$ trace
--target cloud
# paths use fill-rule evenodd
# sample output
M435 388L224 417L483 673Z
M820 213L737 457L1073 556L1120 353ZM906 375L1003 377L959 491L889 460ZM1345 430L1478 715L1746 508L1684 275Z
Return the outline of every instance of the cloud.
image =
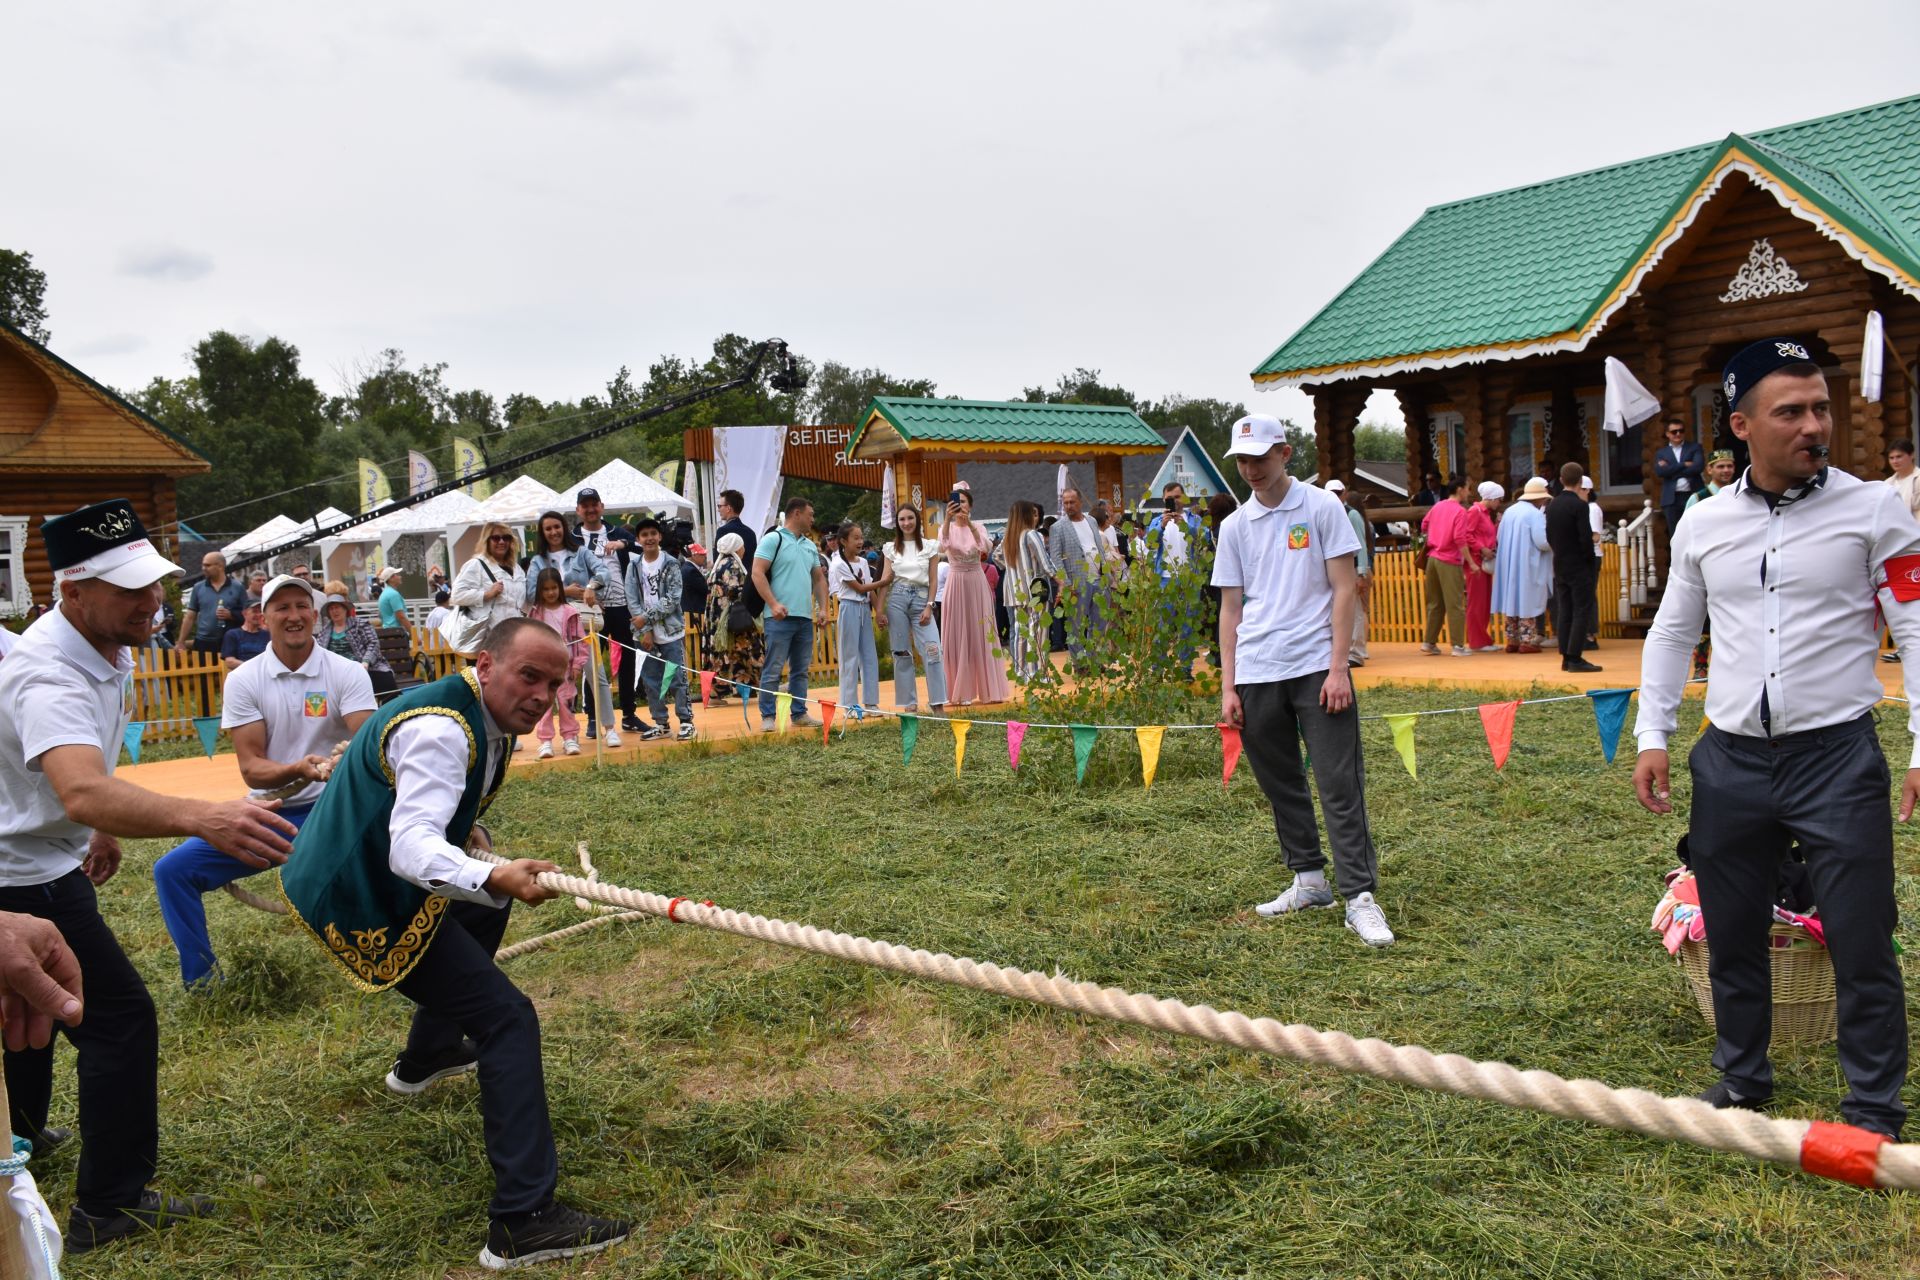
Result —
M1347 0L1339 4L1276 3L1261 6L1255 18L1207 50L1197 51L1208 54L1224 52L1247 59L1282 59L1302 71L1324 72L1357 62L1368 61L1408 26L1412 14L1407 0Z
M208 255L176 246L162 245L143 245L129 248L121 254L118 269L120 274L171 282L190 282L199 279L213 272L214 262Z
M559 102L584 101L613 96L641 96L663 101L655 88L669 70L666 60L642 50L628 48L580 57L549 57L518 50L504 50L474 55L465 61L465 74L515 93Z
M146 338L131 333L113 333L78 343L69 349L69 353L76 358L82 358L128 354L146 348L148 343Z

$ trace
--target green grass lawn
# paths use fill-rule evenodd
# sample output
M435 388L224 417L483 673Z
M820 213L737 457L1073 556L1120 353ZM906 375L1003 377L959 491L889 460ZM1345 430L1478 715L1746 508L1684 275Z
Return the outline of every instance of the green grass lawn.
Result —
M540 1007L565 1196L640 1220L639 1239L577 1271L599 1277L1156 1277L1896 1277L1920 1271L1916 1203L1697 1150L1045 1011L686 927L617 924L510 963ZM1170 733L1155 787L1142 790L1132 735L1103 734L1085 785L1075 786L1067 735L1034 730L1012 776L997 728L977 727L959 780L946 729L927 723L910 769L890 728L617 769L515 779L492 812L503 848L569 863L574 838L589 840L603 879L907 944L1667 1094L1706 1086L1711 1041L1676 968L1646 928L1681 825L1642 813L1630 797L1631 742L1605 766L1583 701L1522 709L1510 765L1495 774L1475 715L1423 719L1418 784L1400 766L1383 723L1365 726L1383 903L1400 942L1366 950L1332 912L1268 923L1249 909L1286 885L1266 808L1246 766L1224 793L1212 736ZM231 981L209 1000L184 996L147 874L151 842L103 892L103 907L148 977L161 1011L164 1185L217 1194L225 1216L73 1262L73 1276L474 1276L490 1183L471 1078L402 1102L381 1087L409 1010L402 997L355 995L291 926L214 894L209 914ZM1836 1119L1840 1084L1831 1047L1776 1058L1784 1113ZM1369 713L1471 702L1459 692L1379 690L1365 696ZM580 918L561 902L517 914L510 941ZM59 1211L71 1197L71 1151L35 1165ZM1901 833L1899 898L1915 908L1916 841ZM64 1050L56 1116L71 1116L71 1058ZM1908 748L1890 711L1881 732L1897 760Z

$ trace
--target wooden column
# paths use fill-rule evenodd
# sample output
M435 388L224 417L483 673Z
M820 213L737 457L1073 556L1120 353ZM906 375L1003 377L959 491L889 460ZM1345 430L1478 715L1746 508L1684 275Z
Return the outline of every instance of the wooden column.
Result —
M1365 386L1339 385L1315 391L1315 408L1316 440L1319 451L1318 475L1321 481L1337 477L1351 485L1355 459L1355 434L1370 391Z
M1405 432L1409 498L1422 490L1425 471L1433 465L1432 433L1427 411L1427 397L1419 391L1397 388L1395 392L1405 419Z
M1859 308L1859 322L1824 327L1817 332L1819 337L1827 346L1830 354L1846 372L1847 382L1844 416L1847 429L1844 439L1835 438L1831 462L1861 477L1876 478L1884 472L1883 460L1887 437L1884 403L1865 401L1859 379L1866 314L1876 303L1864 279L1857 289L1849 291L1848 301ZM1835 404L1836 437L1841 436L1842 405ZM1883 369L1883 390L1891 376L1901 376L1897 369Z

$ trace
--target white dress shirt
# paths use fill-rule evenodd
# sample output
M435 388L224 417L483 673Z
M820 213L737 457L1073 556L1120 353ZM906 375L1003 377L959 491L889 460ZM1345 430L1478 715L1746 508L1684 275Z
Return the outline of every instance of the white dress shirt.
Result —
M1889 559L1920 554L1920 529L1893 488L1830 469L1804 495L1772 507L1745 474L1712 501L1697 505L1675 531L1667 587L1643 651L1640 707L1635 730L1639 750L1665 749L1703 620L1711 615L1714 650L1706 702L1707 718L1726 733L1752 737L1774 737L1847 723L1873 708L1884 696L1876 668L1880 607L1902 650L1920 654L1920 600L1899 603L1885 586ZM1920 737L1920 700L1909 705L1909 730ZM1910 767L1920 767L1919 742ZM1763 689L1769 718L1761 720Z
M387 739L386 759L393 771L396 797L389 824L389 868L399 877L441 896L498 907L507 905L509 899L491 893L483 887L494 865L472 858L445 838L464 790L469 764L469 739L462 721L447 715L417 715L395 728ZM506 747L505 737L482 708L485 729L486 779L498 778Z

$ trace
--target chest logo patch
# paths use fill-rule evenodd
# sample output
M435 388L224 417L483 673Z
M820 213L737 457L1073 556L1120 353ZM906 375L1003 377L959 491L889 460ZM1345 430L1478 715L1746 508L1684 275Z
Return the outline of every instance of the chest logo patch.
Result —
M329 713L328 699L326 692L310 692L305 695L304 704L304 716L308 718L325 718Z
M1287 545L1290 550L1300 550L1308 548L1310 544L1309 526L1304 523L1289 525L1287 537Z

